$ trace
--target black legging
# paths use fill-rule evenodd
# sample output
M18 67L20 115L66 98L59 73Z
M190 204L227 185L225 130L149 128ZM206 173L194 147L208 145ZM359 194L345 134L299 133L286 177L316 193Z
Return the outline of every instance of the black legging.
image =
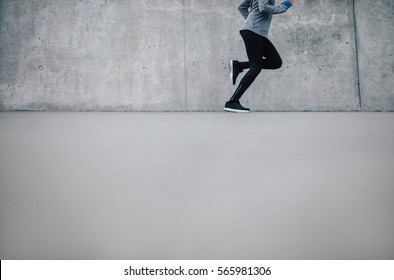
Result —
M238 101L260 73L262 69L279 69L282 65L282 60L278 52L270 40L251 31L247 30L242 30L240 33L244 41L249 62L241 62L240 64L242 69L249 69L241 81L233 96L231 97L230 101Z

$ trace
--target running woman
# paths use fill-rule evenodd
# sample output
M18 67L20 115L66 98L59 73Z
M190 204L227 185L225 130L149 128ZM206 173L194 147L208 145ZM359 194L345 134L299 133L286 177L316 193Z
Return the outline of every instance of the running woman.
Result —
M239 100L260 73L262 69L279 69L282 65L282 60L277 50L267 37L269 32L270 27L273 14L280 14L285 12L291 7L295 0L284 1L279 5L275 5L275 0L243 0L238 9L242 15L246 20L240 32L245 44L246 51L249 62L241 62L234 60L230 60L230 75L233 85L235 85L237 77L245 69L249 69L239 84L233 95L225 105L225 111L232 112L249 112L251 109L245 108L241 105Z

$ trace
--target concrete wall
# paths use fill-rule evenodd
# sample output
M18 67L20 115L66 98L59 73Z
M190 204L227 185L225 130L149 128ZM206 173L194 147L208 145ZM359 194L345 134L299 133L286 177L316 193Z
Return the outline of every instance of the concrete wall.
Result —
M355 5L357 16L357 25L358 51L360 71L360 82L361 98L364 110L371 111L394 111L394 13L394 2L390 0L371 1L369 0L357 0Z
M227 64L229 59L246 59L243 43L238 31L242 21L237 9L240 0L220 0L210 1L188 0L71 0L67 1L53 0L2 0L0 6L0 110L99 110L152 111L221 111L225 102L235 89L229 82ZM342 111L375 110L394 111L393 13L394 5L391 0L367 1L336 0L326 1L299 0L287 14L275 16L270 36L284 60L283 68L277 71L264 71L244 97L243 102L254 110L281 111Z

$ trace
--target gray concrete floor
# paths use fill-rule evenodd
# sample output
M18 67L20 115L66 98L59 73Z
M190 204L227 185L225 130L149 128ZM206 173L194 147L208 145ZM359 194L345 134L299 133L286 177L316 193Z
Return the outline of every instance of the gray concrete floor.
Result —
M394 113L262 113L240 114L216 113L51 113L14 112L0 114L0 259L394 259Z

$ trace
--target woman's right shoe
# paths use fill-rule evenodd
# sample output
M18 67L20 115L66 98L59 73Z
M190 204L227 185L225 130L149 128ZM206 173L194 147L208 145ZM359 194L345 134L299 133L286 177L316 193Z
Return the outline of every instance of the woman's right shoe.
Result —
M230 60L229 64L230 78L233 85L237 84L236 83L236 80L238 76L242 71L240 62L236 60Z
M239 101L230 101L226 102L224 110L228 112L243 113L249 113L250 111L250 109L242 106Z

